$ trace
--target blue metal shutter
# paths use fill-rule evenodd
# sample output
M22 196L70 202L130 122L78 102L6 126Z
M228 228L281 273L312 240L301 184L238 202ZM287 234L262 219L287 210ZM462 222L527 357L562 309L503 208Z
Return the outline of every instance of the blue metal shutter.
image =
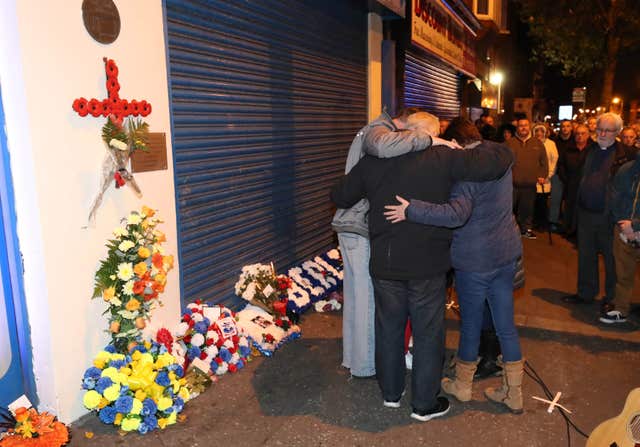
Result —
M434 114L440 118L452 118L460 115L460 108L461 86L460 77L455 69L438 60L421 49L413 48L405 50L405 68L403 92L405 97L403 103L405 107L420 107Z
M234 285L244 264L273 261L280 272L334 246L336 241L329 224L334 210L328 198L330 188L343 172L348 149L356 131L367 122L366 10L353 6L362 2L323 2L312 0L199 1L165 0L169 67L180 264L183 302L201 299L233 306L239 303L234 296Z

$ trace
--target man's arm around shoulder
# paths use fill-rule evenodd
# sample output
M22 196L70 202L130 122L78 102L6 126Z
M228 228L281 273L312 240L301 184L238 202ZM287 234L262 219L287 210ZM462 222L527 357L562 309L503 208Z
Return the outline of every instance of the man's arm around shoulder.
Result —
M458 150L450 150L453 160L451 172L451 176L454 181L464 181L479 182L493 180L500 178L510 167L514 160L513 152L510 148L504 145L487 141L483 141L480 145L472 149Z

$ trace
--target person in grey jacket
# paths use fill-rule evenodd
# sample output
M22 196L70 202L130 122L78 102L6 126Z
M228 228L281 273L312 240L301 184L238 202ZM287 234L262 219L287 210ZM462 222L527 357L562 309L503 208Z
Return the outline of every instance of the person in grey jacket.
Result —
M332 222L332 227L337 234L344 265L343 291L344 295L343 322L343 356L342 365L350 370L351 375L355 377L372 377L376 375L375 364L374 302L372 282L369 271L370 245L369 240L368 221L369 203L367 199L362 199L350 208L337 210ZM345 175L351 170L365 154L380 158L391 158L411 152L424 150L432 145L434 139L440 142L445 142L419 130L405 129L408 116L420 111L417 107L402 110L394 119L385 111L377 118L362 128L356 135L352 143L347 156Z

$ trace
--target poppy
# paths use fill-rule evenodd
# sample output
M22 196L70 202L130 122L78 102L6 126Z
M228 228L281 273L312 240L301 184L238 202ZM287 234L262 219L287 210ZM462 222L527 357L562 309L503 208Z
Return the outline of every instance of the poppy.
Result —
M105 70L108 78L109 77L117 78L119 70L114 60L110 59L107 59L105 65Z
M83 97L76 99L73 103L73 110L74 110L82 117L86 116L89 112L88 108L88 104L87 100Z
M112 107L110 102L108 99L104 99L102 102L103 111L102 115L105 117L108 117L112 112Z
M111 97L118 94L118 92L120 88L120 86L116 78L108 78L106 84L107 90L109 93L109 97Z
M92 116L97 117L101 115L103 111L102 102L94 98L89 101L87 106L89 112Z
M139 112L141 116L145 117L151 113L152 107L151 109L151 104L146 102L146 100L144 100L139 103L139 108L140 108Z
M128 101L124 99L123 99L121 100L120 101L120 105L122 113L122 116L125 117L131 114L131 112L130 105Z
M139 104L137 100L133 100L129 102L130 114L134 116L138 116L140 111L140 109Z

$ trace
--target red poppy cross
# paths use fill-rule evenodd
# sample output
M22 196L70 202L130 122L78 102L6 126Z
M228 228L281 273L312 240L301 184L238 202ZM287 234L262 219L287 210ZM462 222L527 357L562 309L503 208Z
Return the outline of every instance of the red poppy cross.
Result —
M105 117L112 116L114 122L119 122L130 115L144 117L151 113L152 108L150 103L145 100L138 101L134 100L129 101L119 97L119 93L120 85L118 81L118 68L114 60L103 58L107 80L106 85L108 93L108 98L101 100L94 98L88 100L83 97L75 99L73 103L73 109L82 117L86 116L90 114L94 117L104 116Z

